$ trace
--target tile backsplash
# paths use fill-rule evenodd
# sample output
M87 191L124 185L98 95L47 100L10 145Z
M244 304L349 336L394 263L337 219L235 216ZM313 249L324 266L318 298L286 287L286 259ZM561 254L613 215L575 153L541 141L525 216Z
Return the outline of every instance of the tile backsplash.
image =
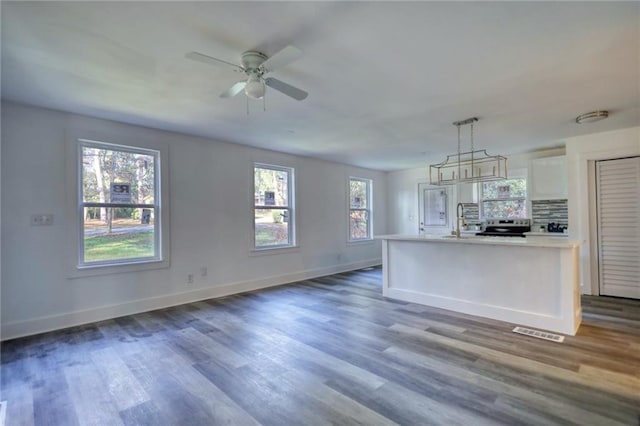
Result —
M531 214L532 224L532 230L537 230L542 226L546 226L551 222L563 225L568 227L568 206L566 198L565 200L542 200L532 201L532 210ZM479 222L479 204L475 203L463 203L465 223L472 224Z
M562 200L542 200L532 201L532 230L538 230L541 226L545 226L551 222L565 226L568 226L568 208L567 199Z

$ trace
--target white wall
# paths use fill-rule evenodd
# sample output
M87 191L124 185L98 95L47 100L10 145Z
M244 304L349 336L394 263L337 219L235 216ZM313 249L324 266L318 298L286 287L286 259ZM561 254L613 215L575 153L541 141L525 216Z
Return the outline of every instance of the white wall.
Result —
M568 206L570 229L570 238L584 241L580 251L581 266L582 292L586 294L598 294L597 279L592 278L592 270L597 260L592 254L592 244L595 233L590 226L590 211L593 207L593 200L595 196L595 187L594 182L590 177L589 169L595 160L612 159L640 155L640 127L630 128L565 139L568 171Z
M418 234L419 228L418 184L424 182L428 182L428 166L424 168L418 168L401 171L389 172L387 176L388 200L388 206L387 208L389 221L387 229L390 234L405 234L409 235Z
M347 180L349 176L373 178L374 234L386 234L386 173L375 171L103 120L11 103L2 103L2 230L2 290L2 335L4 339L136 312L377 264L381 262L380 241L347 244ZM171 205L171 255L170 268L70 279L69 268L75 253L74 241L68 237L68 227L74 224L67 201L69 187L64 168L73 167L64 152L69 138L87 129L115 141L155 140L170 147L168 161ZM252 252L251 176L254 161L295 167L297 203L297 231L298 249L265 255ZM35 213L54 213L53 226L30 227L29 216ZM189 273L195 274L195 282L187 285L186 278ZM200 277L200 267L208 267L208 276Z
M418 234L419 224L418 183L427 183L429 179L428 172L429 165L443 161L442 157L424 159L424 167L392 172L388 173L387 179L388 195L388 231L392 234L403 234L414 235ZM555 148L535 152L508 156L508 170L526 169L531 159L555 156L566 154L564 148ZM449 214L449 229L452 223L455 227L455 207L457 203L456 186L452 186ZM448 233L446 228L434 228L432 233Z

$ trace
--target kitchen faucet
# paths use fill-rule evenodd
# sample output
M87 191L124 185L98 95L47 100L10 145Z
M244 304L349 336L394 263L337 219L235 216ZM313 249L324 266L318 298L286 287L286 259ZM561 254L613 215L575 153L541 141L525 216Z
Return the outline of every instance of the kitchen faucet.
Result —
M461 234L460 233L460 221L465 219L464 218L464 207L463 203L458 202L456 212L457 217L456 226L456 238L460 238Z

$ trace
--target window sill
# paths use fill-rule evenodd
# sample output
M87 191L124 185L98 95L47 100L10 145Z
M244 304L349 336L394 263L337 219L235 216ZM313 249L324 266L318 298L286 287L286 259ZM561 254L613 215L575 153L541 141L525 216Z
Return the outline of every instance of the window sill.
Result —
M367 245L372 244L376 241L372 238L367 238L369 239L353 240L349 240L347 241L347 245L350 246Z
M144 271L169 268L170 264L169 260L157 260L153 261L145 261L126 263L107 265L83 266L75 266L67 275L67 279L75 279L88 277L124 273L132 273Z
M293 246L279 247L267 248L269 247L261 248L255 248L250 251L250 256L254 256L273 255L290 253L299 251L300 247L298 244Z

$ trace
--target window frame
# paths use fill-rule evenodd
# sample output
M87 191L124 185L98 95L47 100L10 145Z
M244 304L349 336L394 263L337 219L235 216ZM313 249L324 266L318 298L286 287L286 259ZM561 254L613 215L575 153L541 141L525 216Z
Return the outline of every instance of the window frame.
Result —
M252 201L251 205L253 210L252 221L252 251L257 252L261 252L294 248L296 247L296 240L295 189L295 169L292 167L283 166L258 162L253 162L251 185ZM288 215L287 221L288 225L288 240L287 244L282 244L262 246L257 246L256 241L256 223L255 216L256 210L286 210ZM255 177L257 168L287 173L287 206L256 205L255 200L255 192L256 182Z
M484 198L484 182L477 182L478 187L480 214L480 219L485 220L495 218L493 217L487 217L485 213L485 202L508 201L522 201L525 207L526 218L529 213L528 199L529 195L529 181L526 168L521 170L515 170L511 172L509 177L504 180L524 179L525 183L525 197L493 198ZM500 219L515 219L517 218L500 217L496 217ZM502 182L500 181L491 181L494 182Z
M100 268L124 265L132 265L163 262L162 216L163 218L161 175L162 171L160 150L143 147L139 147L84 139L79 139L77 146L77 183L76 187L77 201L77 214L76 223L78 228L77 251L77 269ZM99 202L84 202L83 197L83 170L84 166L83 157L83 151L84 147L153 156L154 160L154 204ZM154 256L108 260L91 262L85 262L84 219L84 208L152 208L154 212Z
M347 214L347 242L352 243L365 242L373 240L373 194L372 196L373 188L373 179L354 176L349 176L347 184L347 205L348 209ZM367 216L367 235L363 238L352 238L351 225L351 214L355 211L365 211ZM365 182L367 207L365 208L351 208L351 182L353 181Z
M171 264L171 231L170 224L171 204L169 188L169 143L153 135L146 135L137 133L133 135L119 129L106 128L82 121L71 121L67 133L64 144L65 160L64 182L68 189L65 194L64 220L60 221L64 230L66 244L64 245L69 248L65 257L64 274L67 279L71 280L122 273L134 273L169 268ZM96 266L79 267L78 260L80 255L78 242L83 233L79 232L78 222L84 213L78 210L78 188L82 182L78 165L81 150L77 146L82 142L93 142L112 145L156 150L160 152L160 160L156 177L160 183L158 191L161 195L160 201L161 215L159 219L162 245L161 252L161 260L141 263L126 263Z

